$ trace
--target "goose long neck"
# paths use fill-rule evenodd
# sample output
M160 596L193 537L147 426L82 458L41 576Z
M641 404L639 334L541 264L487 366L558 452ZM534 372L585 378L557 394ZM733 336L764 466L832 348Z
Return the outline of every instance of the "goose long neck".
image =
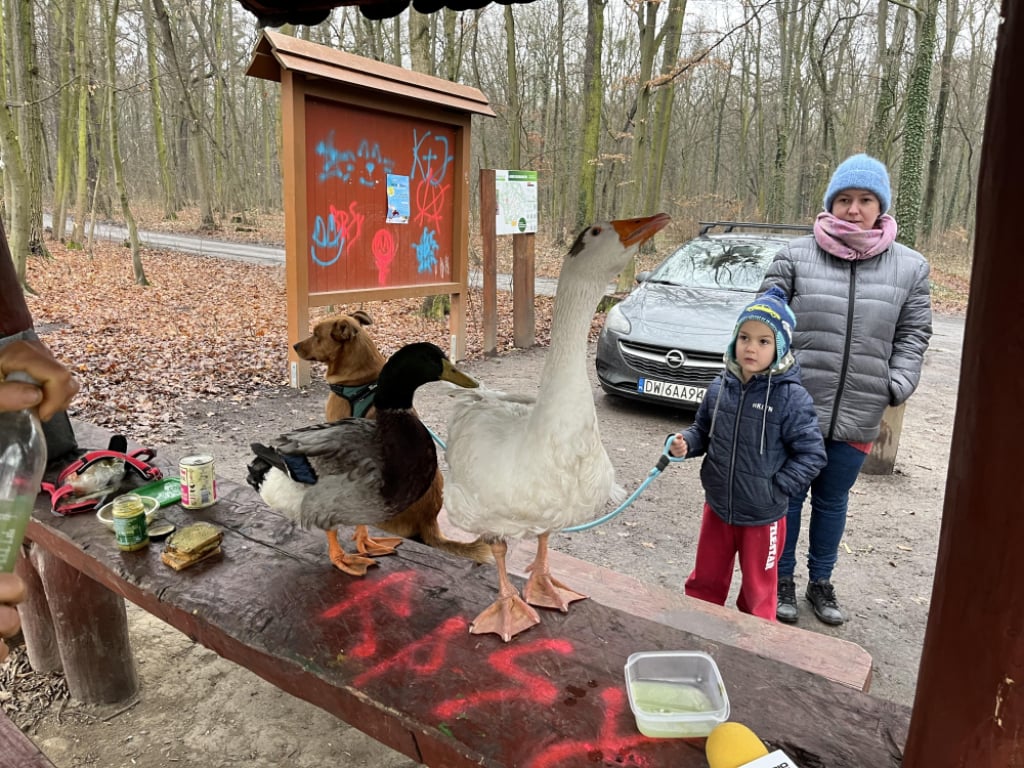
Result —
M557 380L557 386L562 390L570 381L582 384L590 398L589 381L586 375L587 342L595 309L604 292L606 283L584 280L579 282L560 280L556 293L552 318L550 347L546 356L540 380L540 391L545 391L552 380Z

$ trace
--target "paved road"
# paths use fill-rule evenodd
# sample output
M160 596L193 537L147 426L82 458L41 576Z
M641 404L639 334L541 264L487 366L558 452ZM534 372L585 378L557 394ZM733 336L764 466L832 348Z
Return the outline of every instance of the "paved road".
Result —
M140 230L138 234L141 243L149 248L169 250L267 265L284 264L285 252L283 247L257 245L216 239L199 236L145 231ZM125 241L128 236L127 228L119 225L96 223L94 237L112 241ZM536 295L555 295L556 279L537 276L535 284ZM512 276L508 274L498 274L498 290L512 292ZM483 274L478 270L471 270L469 278L471 287L481 287ZM52 220L50 214L43 214L43 227L52 227Z

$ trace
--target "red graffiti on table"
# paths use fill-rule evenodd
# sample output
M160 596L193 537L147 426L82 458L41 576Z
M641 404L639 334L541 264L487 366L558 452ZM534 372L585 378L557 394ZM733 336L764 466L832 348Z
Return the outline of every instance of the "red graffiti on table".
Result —
M379 582L363 582L353 583L348 592L347 598L321 613L321 619L334 619L344 614L347 620L358 619L363 629L360 643L348 653L355 658L368 658L373 656L377 649L378 642L375 618L384 610L388 610L399 618L408 618L412 613L411 606L414 588L414 574L410 571L390 574Z
M484 682L492 676L477 670L471 675L480 685L434 705L432 712L441 722L462 720L468 712L497 705L503 713L511 703L518 702L523 706L549 708L557 704L562 691L549 676L531 672L524 668L523 660L532 655L569 657L577 651L568 639L541 637L498 648L487 655L486 664L493 676L508 682L503 686ZM619 687L610 686L595 692L600 697L602 720L596 738L564 741L544 747L524 764L524 768L557 768L584 760L591 762L613 761L617 764L637 768L654 768L651 759L635 754L636 748L653 741L631 729L622 729L627 708L626 695ZM321 613L323 620L343 618L356 629L352 635L360 640L347 655L353 658L372 659L379 647L377 626L381 623L381 611L387 611L400 618L409 618L418 602L418 580L414 571L391 573L379 581L352 583L344 599ZM432 677L438 684L438 691L450 690L454 673L463 675L451 649L469 632L468 620L461 616L453 616L441 622L430 633L370 667L352 679L352 686L359 689L390 675L405 679L410 672L427 681Z
M367 670L353 680L353 686L360 687L394 669L410 669L425 676L441 673L444 669L449 644L455 637L463 635L468 631L468 623L463 617L452 617L447 620L430 635L417 642L410 644L393 657Z
M486 690L442 702L434 710L439 717L451 718L463 711L496 701L505 704L512 700L519 699L544 706L551 706L557 700L559 693L558 688L548 680L537 675L532 675L519 668L516 663L522 656L538 653L556 653L569 656L574 649L570 641L553 639L540 639L519 647L503 648L489 655L488 660L492 668L515 684L504 689Z
M372 252L378 275L378 284L382 286L388 286L391 268L397 251L398 245L390 230L381 228L375 233L371 245Z
M635 733L621 734L617 727L627 706L624 691L609 686L601 691L600 695L604 708L604 716L597 739L569 741L550 746L532 759L524 768L558 768L567 764L575 757L584 756L596 763L611 761L618 765L640 766L645 768L654 765L647 757L633 753L638 746L651 742L651 738Z

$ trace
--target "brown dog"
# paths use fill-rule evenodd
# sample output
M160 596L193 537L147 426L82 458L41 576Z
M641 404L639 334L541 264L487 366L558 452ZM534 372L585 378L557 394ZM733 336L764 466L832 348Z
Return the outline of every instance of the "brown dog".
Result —
M368 313L359 310L347 315L342 315L317 323L310 337L295 344L294 349L301 359L326 363L326 380L331 387L325 409L327 421L334 421L352 416L374 418L376 413L372 401L374 387L385 360L365 327L373 323ZM424 495L404 511L378 527L400 537L420 540L429 546L481 562L490 562L491 548L481 540L466 543L450 540L442 534L437 519L443 500L443 477L439 468L433 483ZM328 534L333 563L343 570L354 575L363 575L369 565L376 564L370 557L346 554L337 543L336 533L331 530ZM366 526L357 526L354 537L359 552L363 555L380 555L393 553L401 538L370 538Z

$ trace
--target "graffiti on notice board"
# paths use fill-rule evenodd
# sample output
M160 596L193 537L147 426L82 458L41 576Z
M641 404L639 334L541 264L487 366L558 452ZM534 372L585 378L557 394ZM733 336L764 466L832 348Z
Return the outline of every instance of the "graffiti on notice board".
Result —
M453 194L455 129L440 125L434 126L390 115L358 112L339 105L318 105L307 114L307 132L312 149L308 169L307 207L309 218L310 285L313 290L380 287L426 283L451 280L453 236L456 227Z

